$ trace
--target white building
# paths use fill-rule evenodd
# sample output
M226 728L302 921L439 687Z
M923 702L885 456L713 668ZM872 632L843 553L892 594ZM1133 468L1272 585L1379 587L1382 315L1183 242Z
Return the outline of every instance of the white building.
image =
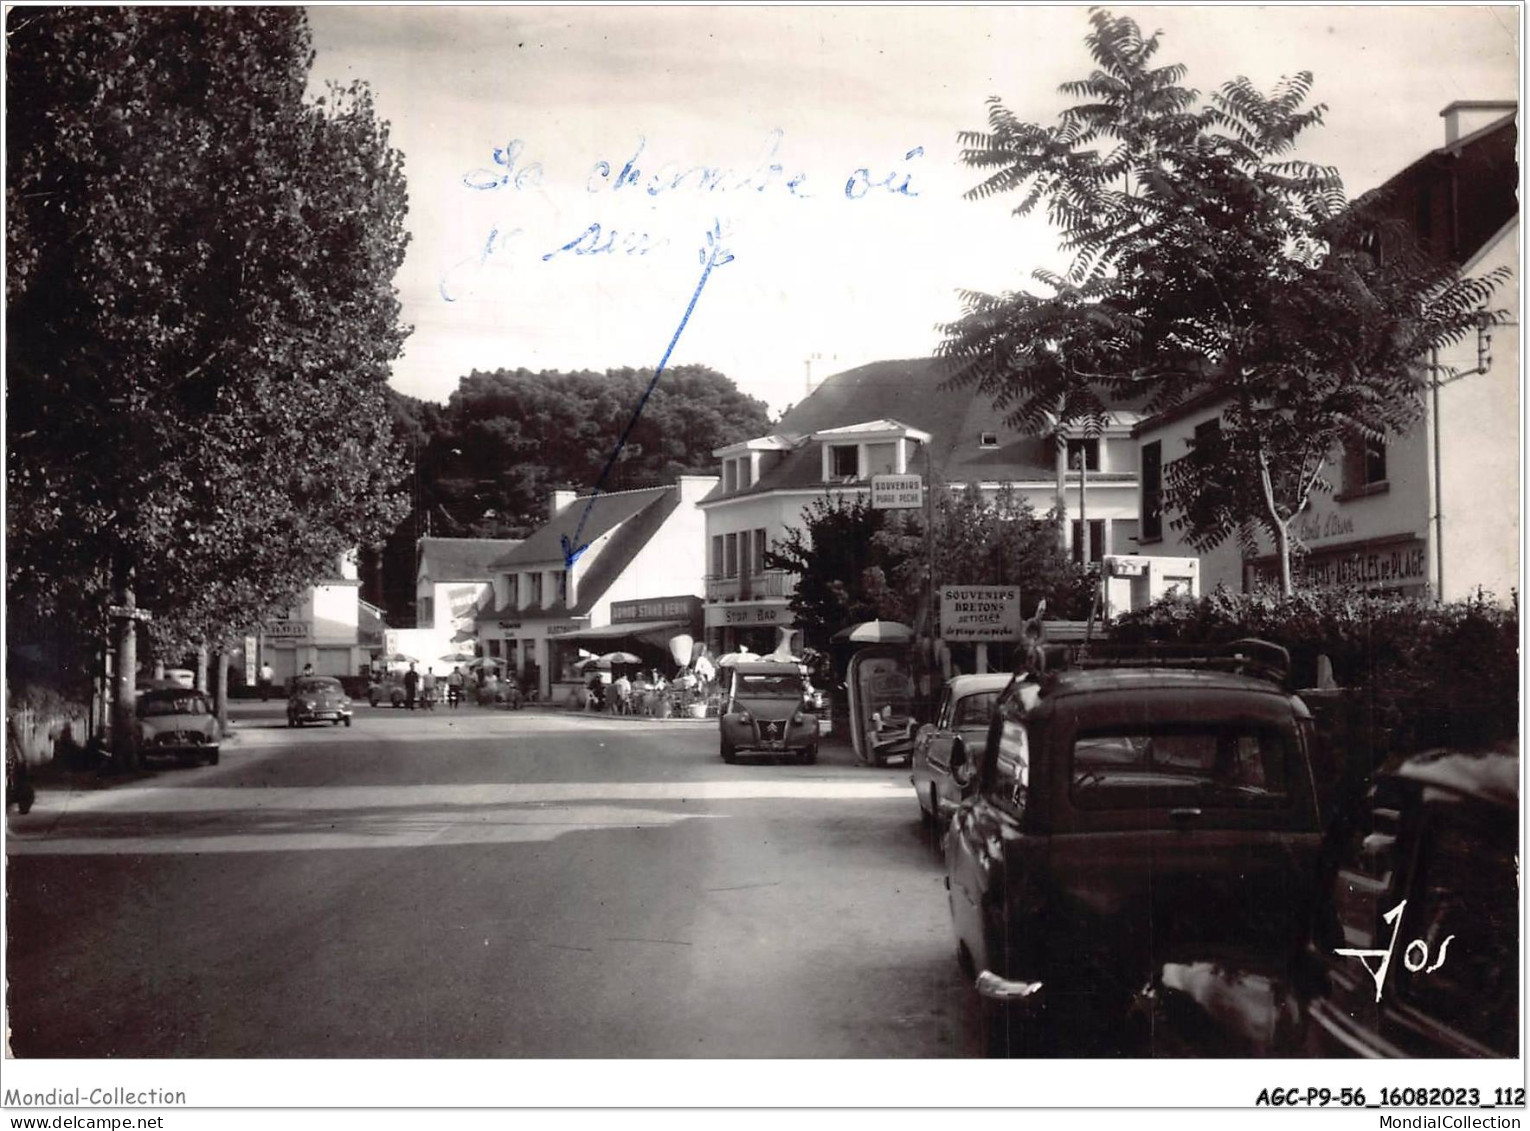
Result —
M709 560L705 614L708 645L724 652L743 644L766 653L774 647L778 628L793 626L788 604L794 589L794 575L764 568L765 550L801 523L801 514L815 497L868 494L873 475L918 474L959 491L974 483L990 495L1007 483L1041 515L1060 504L1069 520L1067 536L1076 558L1083 556L1087 529L1089 560L1135 552L1139 514L1137 457L1131 431L1138 415L1123 411L1115 415L1102 435L1087 438L1080 426L1059 443L1049 436L1026 435L1006 426L986 395L974 389L944 390L938 361L920 359L879 362L830 376L781 419L774 433L717 449L722 480L705 501Z
M472 652L478 643L477 615L495 604L492 564L518 546L521 540L501 539L423 537L417 541L416 565L416 624L413 630L401 630L395 636L400 652L421 657L422 663L440 665L440 658L458 651Z
M1293 530L1307 552L1294 571L1299 585L1335 586L1352 583L1409 594L1434 593L1453 601L1483 588L1506 601L1519 580L1519 283L1517 274L1495 294L1492 306L1512 312L1512 321L1460 343L1427 362L1465 374L1457 379L1435 384L1426 400L1426 416L1412 431L1385 444L1332 453L1337 489L1333 495L1315 495ZM1515 105L1511 103L1454 103L1444 111L1447 144L1428 152L1386 183L1389 216L1468 275L1483 275L1502 265L1518 272L1518 228ZM1213 427L1221 412L1218 400L1203 398L1142 422L1138 428L1143 504L1139 540L1146 554L1194 554L1160 509L1163 467L1186 452L1197 428ZM1279 573L1267 540L1261 552L1245 560L1233 539L1201 557L1203 586L1248 590L1274 582Z
M375 610L360 600L360 587L355 554L346 554L339 563L336 576L311 585L299 602L283 616L269 619L255 639L255 649L246 648L247 681L254 682L253 667L262 662L270 662L277 685L282 685L310 663L318 675L349 676L363 674L369 662L371 641L367 638L375 628Z
M670 637L700 632L689 611L705 590L705 518L697 505L719 482L714 476L680 476L674 485L580 497L570 490L552 493L549 522L492 564L495 603L476 617L481 654L503 658L524 685L534 686L542 697L559 697L581 685L573 666L581 650L600 652L622 648L658 665L663 662ZM570 562L564 546L585 547ZM644 605L654 605L654 617L643 615Z

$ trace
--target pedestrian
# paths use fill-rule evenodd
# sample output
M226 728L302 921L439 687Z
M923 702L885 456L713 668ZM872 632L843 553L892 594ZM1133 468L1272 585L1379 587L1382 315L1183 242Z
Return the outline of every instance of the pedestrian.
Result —
M615 714L631 714L631 699L633 686L624 670L613 684Z
M433 667L429 667L423 677L422 683L423 689L423 708L431 711L434 707L437 689L437 680L433 672Z
M413 662L411 662L404 678L405 697L407 709L413 711L415 707L416 695L420 677Z
M447 680L449 705L454 709L459 707L465 684L465 680L460 665L457 665L449 675Z
M260 666L258 677L261 699L264 702L268 700L274 678L274 671L268 661Z

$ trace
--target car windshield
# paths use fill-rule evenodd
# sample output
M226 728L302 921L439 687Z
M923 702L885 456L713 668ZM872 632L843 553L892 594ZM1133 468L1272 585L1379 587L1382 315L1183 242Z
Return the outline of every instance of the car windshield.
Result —
M741 698L757 698L790 699L800 698L803 693L803 685L801 677L795 674L757 674L739 672L735 686L735 696Z
M137 710L138 716L142 718L160 717L175 715L203 715L211 713L206 700L201 694L192 692L166 694L162 693L147 695L140 699Z
M960 701L955 714L954 727L987 727L990 721L993 708L999 695L999 691L988 691L967 696Z
M1209 806L1224 808L1271 808L1284 806L1290 799L1287 771L1291 761L1292 737L1273 728L1238 723L1210 724L1087 732L1077 735L1072 749L1071 794L1079 808L1110 809Z
M308 694L317 694L327 692L339 692L343 689L336 678L314 678L300 679L295 685L294 690L299 693Z

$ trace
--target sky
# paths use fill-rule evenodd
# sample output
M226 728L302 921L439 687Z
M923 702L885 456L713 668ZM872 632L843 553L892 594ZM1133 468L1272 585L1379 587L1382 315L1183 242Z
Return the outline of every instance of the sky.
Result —
M960 310L960 292L1022 289L1036 270L1066 267L1042 218L1012 216L1018 198L962 199L979 177L959 162L959 131L984 129L990 96L1028 120L1050 124L1068 103L1058 85L1089 73L1086 6L492 7L311 6L316 55L313 82L366 80L406 162L412 242L397 283L413 333L392 377L399 392L443 402L469 371L709 364L778 412L803 397L809 382L868 361L929 355ZM1188 84L1204 92L1242 74L1267 91L1284 75L1311 70L1327 116L1296 156L1337 167L1353 197L1445 142L1441 109L1454 101L1517 98L1519 9L1506 6L1260 6L1111 7L1163 35L1158 60L1188 65Z

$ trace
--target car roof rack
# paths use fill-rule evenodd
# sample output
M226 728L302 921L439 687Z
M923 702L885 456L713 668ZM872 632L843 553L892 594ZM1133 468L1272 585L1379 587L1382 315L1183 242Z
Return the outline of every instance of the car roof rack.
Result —
M1291 676L1290 652L1282 645L1249 636L1218 646L1092 644L1070 648L1063 663L1054 663L1054 649L1047 648L1048 671L1114 668L1157 668L1216 671L1244 675L1287 686Z

